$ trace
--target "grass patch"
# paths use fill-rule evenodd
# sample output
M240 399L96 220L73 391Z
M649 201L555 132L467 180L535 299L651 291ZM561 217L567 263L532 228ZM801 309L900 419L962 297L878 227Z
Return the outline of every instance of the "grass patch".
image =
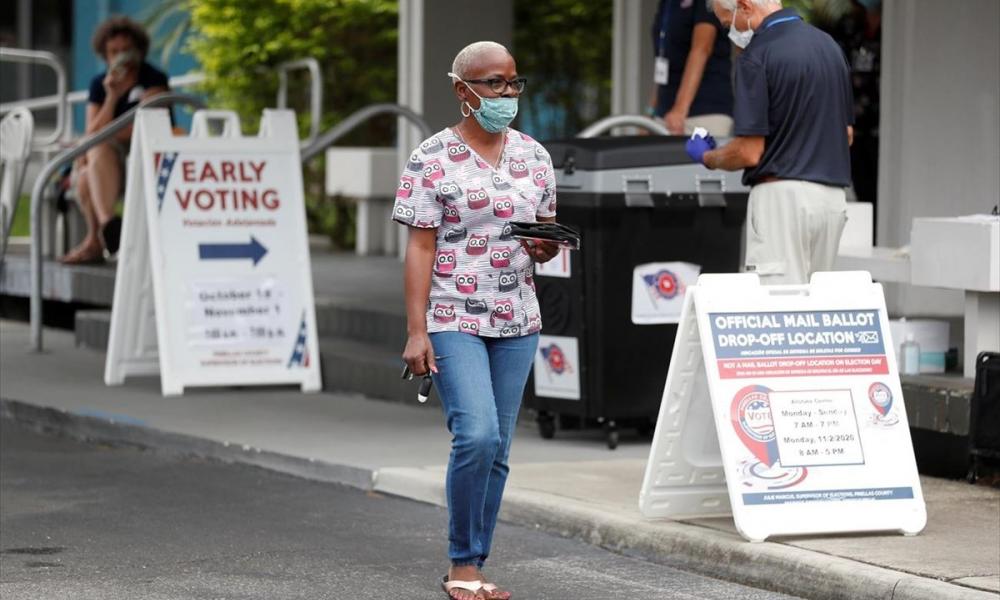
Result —
M30 196L24 193L20 198L16 208L11 228L11 237L26 237L30 235Z

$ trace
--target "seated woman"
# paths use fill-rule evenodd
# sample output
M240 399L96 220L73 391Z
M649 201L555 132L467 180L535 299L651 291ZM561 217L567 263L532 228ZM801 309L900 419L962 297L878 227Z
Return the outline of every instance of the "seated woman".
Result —
M107 71L96 76L91 81L86 112L86 135L94 133L147 98L169 91L167 75L144 61L150 44L149 37L141 25L126 17L119 16L108 19L97 28L92 41L93 49L108 65ZM128 152L132 130L131 126L120 132L109 141L94 147L75 163L72 177L80 206L87 223L87 234L83 241L60 260L68 265L102 260L105 249L111 254L117 252L120 239L121 220L116 216L115 205L122 189L125 157Z

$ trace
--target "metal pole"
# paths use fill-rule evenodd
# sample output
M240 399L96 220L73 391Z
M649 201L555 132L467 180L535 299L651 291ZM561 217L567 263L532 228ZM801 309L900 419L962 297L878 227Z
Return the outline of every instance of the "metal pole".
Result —
M664 135L672 135L666 128L662 121L652 119L648 117L640 115L614 115L599 120L586 128L577 135L577 137L584 138L595 137L612 129L624 126L638 126L657 134Z
M17 108L22 107L32 110L36 110L58 106L60 101L59 94L47 95L29 99L0 103L0 116ZM174 76L169 78L169 89L173 91L200 83L205 80L205 76L199 72L191 72L183 75ZM68 105L85 102L88 98L88 90L77 90L66 94L65 98ZM5 60L10 49L0 48L0 60Z
M383 114L394 114L410 121L420 130L423 137L430 137L433 132L425 120L418 114L406 107L390 103L380 103L363 108L353 113L319 137L309 145L302 149L301 156L302 162L306 162L319 154L330 145L363 122L375 116Z
M30 257L31 277L30 304L31 349L39 353L43 349L42 338L42 298L43 278L42 249L42 195L48 181L60 168L81 156L89 149L103 142L132 123L138 109L174 104L185 104L200 108L204 107L204 103L199 97L178 93L166 93L151 98L123 114L100 130L80 141L78 145L59 154L44 166L34 184L31 197L30 212L31 253Z
M319 132L322 114L322 92L323 82L319 62L314 58L310 57L281 63L277 67L279 78L279 87L277 99L277 108L287 108L288 71L303 68L308 69L310 76L310 132L308 137L301 142L302 147L310 146L315 140Z
M50 52L10 48L0 48L0 61L5 61L26 64L40 63L50 67L55 71L57 79L57 92L55 96L57 100L57 115L55 131L48 136L37 138L34 143L38 146L42 146L58 142L62 136L66 124L67 102L67 75L65 67L56 55Z
M32 34L32 12L31 0L18 0L17 5L17 44L22 47L29 48L33 45ZM15 97L31 97L31 71L27 64L23 63L16 68L17 76L17 92Z

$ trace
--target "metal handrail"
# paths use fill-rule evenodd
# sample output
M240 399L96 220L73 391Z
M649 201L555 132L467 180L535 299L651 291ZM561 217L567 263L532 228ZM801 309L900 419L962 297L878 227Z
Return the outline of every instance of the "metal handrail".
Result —
M640 115L614 115L599 120L586 128L577 135L577 137L584 138L595 137L617 127L630 126L636 126L641 127L651 132L662 135L672 135L662 122Z
M62 96L56 94L23 100L0 103L0 116L17 108L23 107L29 110L35 110L56 107L59 103ZM168 84L171 89L188 87L203 82L207 77L201 72L192 72L181 75L169 77ZM89 90L84 89L70 92L65 95L65 101L69 107L86 101L89 96Z
M89 94L89 90L77 90L62 96L56 94L23 100L0 103L0 116L15 109L21 107L31 110L36 110L50 108L58 106L64 97L68 107L86 100Z
M49 179L57 170L81 156L89 149L105 141L132 123L139 109L174 104L184 104L199 108L206 106L201 98L187 94L173 93L165 93L146 100L120 116L97 132L84 138L75 146L62 152L44 165L34 184L31 196L30 211L30 220L31 252L30 256L31 276L30 305L31 342L33 350L40 352L42 348L42 203L43 191Z
M31 279L30 302L31 348L39 353L43 348L42 307L42 247L41 198L47 181L58 169L79 157L92 147L104 141L134 121L135 114L139 109L167 104L188 104L200 109L205 105L200 98L186 94L168 93L153 97L125 113L97 132L81 140L78 145L59 154L44 166L35 182L31 197ZM433 132L425 120L409 108L391 103L383 103L369 106L357 111L318 137L300 152L302 163L310 160L360 124L375 116L383 114L394 114L408 120L420 130L423 137L429 137Z
M381 103L368 106L353 113L327 131L301 150L301 158L303 163L307 162L359 125L373 117L383 114L394 114L408 120L420 130L423 138L430 137L433 131L426 121L419 115L407 107L390 103Z
M306 68L310 75L310 129L309 136L300 143L303 148L312 144L318 135L322 116L322 94L323 82L319 62L314 58L310 57L281 63L277 66L279 81L279 87L277 101L277 108L282 109L287 107L288 73L290 70Z
M68 104L66 100L67 92L67 75L65 67L53 52L12 48L0 48L0 61L4 61L27 64L43 64L55 70L57 81L56 107L57 111L55 130L52 134L39 138L34 145L43 146L55 143L61 138L65 129L67 120Z

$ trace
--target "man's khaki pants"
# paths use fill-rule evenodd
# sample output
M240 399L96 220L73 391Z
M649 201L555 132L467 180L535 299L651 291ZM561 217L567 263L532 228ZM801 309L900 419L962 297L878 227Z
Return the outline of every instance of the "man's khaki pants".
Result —
M714 137L720 138L731 137L733 128L734 121L729 115L721 114L708 114L689 117L685 120L685 135L691 135L696 127L703 127Z
M846 194L843 188L796 180L780 180L753 186L750 193L747 221L745 263L745 271L757 273L764 285L785 284L807 284L812 272L832 270L837 253L840 239L846 221Z

